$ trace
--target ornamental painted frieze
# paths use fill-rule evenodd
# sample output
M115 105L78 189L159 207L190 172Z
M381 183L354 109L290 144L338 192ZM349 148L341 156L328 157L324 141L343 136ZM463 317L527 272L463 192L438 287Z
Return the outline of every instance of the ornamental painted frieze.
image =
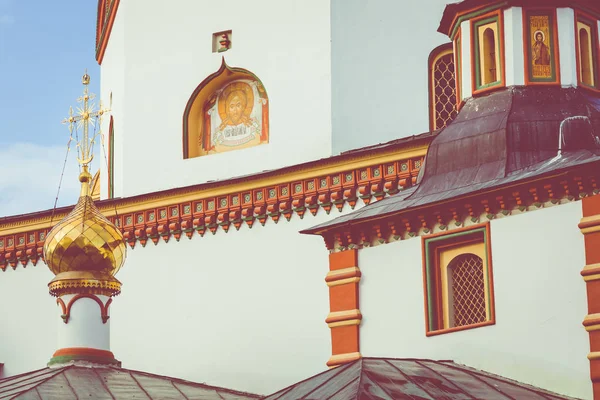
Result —
M270 171L255 177L252 189L245 186L253 178L233 179L227 183L215 182L203 184L195 188L181 188L162 193L150 193L141 197L104 200L97 203L99 209L121 232L128 245L133 248L139 243L143 248L148 243L158 244L170 242L172 238L178 241L183 237L190 239L208 234L226 233L239 230L244 226L249 229L258 224L264 225L269 221L276 223L323 212L329 214L333 209L341 212L344 207L355 208L397 193L414 185L422 165L429 138L420 146L406 151L411 155L389 153L386 149L375 150L375 154L362 154L361 159L366 162L371 156L372 164L347 170L348 159L359 161L351 155L338 155L336 160L321 160L306 166L295 166L279 170ZM43 257L43 246L50 229L70 212L71 206L60 209L16 217L12 222L5 221L0 228L0 271L5 271L9 267L36 265ZM221 193L213 193L217 187L222 189ZM314 175L307 177L306 173L312 170Z
M248 71L240 68L231 68L223 61L221 69L204 80L193 93L186 107L183 126L184 158L189 158L247 148L267 143L269 139L269 105L266 91L260 80L254 75Z

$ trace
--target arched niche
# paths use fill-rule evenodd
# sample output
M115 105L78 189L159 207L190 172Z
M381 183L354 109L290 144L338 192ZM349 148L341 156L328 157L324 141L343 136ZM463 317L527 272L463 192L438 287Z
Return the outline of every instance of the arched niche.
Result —
M495 35L494 31L490 28L486 28L483 33L483 67L484 71L483 78L483 84L488 84L497 81L496 68L496 50Z
M269 142L269 106L267 93L260 79L250 71L240 68L233 68L228 66L224 59L219 70L207 77L193 92L186 106L183 118L183 158L190 158L252 147Z

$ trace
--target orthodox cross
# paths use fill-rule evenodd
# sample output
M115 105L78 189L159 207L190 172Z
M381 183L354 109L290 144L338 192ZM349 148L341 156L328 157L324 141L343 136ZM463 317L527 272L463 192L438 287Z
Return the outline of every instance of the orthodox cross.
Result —
M86 72L81 79L84 86L84 90L83 95L76 100L81 106L77 108L75 114L72 106L70 107L69 116L62 121L63 125L68 123L72 139L72 134L74 129L82 128L82 135L81 139L78 138L77 146L79 155L78 159L79 165L86 166L93 160L93 148L96 138L100 133L101 119L104 113L109 112L111 109L103 109L101 101L97 111L95 104L91 102L95 99L95 95L89 93L88 85L90 81L90 77ZM98 123L98 132L94 131L90 139L90 124L93 129Z

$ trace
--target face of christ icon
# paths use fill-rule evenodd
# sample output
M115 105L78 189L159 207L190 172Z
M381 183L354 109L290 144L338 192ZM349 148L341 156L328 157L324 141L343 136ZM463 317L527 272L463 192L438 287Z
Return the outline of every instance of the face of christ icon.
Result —
M535 41L532 47L532 60L534 65L550 65L550 55L548 46L544 43L545 39L545 34L539 30L534 33L534 37Z
M246 82L238 81L230 84L222 91L218 97L218 113L221 121L214 135L214 144L220 146L239 146L250 142L260 137L260 123L253 116L255 97L253 88Z

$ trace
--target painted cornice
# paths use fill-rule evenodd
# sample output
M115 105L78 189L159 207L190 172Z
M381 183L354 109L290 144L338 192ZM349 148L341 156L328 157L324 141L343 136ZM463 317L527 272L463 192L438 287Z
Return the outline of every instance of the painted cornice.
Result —
M101 65L108 42L120 2L120 0L98 0L97 24L96 31L96 59L99 65Z
M600 193L597 183L600 179L597 162L584 166L551 173L519 182L496 187L454 198L384 215L376 215L365 220L345 222L320 228L316 227L305 230L300 233L314 234L322 236L328 249L332 251L340 251L363 248L458 229L463 227L566 203L597 195Z
M95 202L100 211L119 227L130 247L134 248L138 242L144 247L149 240L154 243L167 242L172 238L202 236L209 230L213 235L220 231L228 232L232 226L239 230L244 224L251 229L256 220L263 225L269 220L277 223L282 217L289 221L293 215L302 218L308 212L314 216L321 208L328 214L334 207L341 211L346 203L353 209L359 200L368 205L373 199L379 200L414 184L429 144L434 136L430 134L424 134L327 158L248 176L156 192L125 198L113 199ZM0 269L5 270L9 264L14 269L18 265L36 264L41 258L43 244L49 230L72 210L73 205L29 214L0 218Z
M445 9L437 31L449 36L453 40L459 27L461 22L474 18L486 13L501 9L512 7L543 7L547 8L566 7L582 10L589 13L597 18L600 18L600 2L595 2L583 0L498 0L494 1L486 0L464 0L463 2L448 4Z

